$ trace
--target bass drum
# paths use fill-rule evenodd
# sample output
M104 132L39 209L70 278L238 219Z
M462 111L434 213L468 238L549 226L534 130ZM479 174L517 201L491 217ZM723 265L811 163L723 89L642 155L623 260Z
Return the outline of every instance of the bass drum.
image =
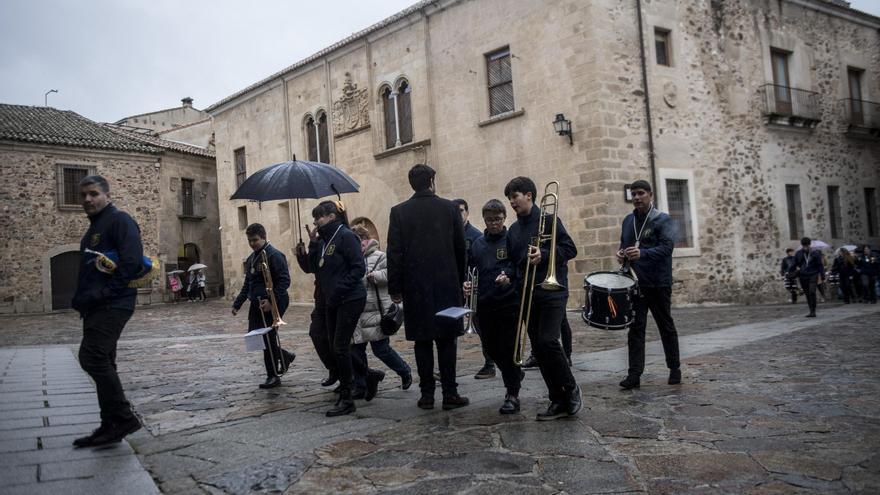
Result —
M633 311L632 300L637 289L636 281L630 276L616 272L595 272L584 277L585 303L582 312L582 318L585 323L596 328L611 330L619 330L626 329L631 323L633 319Z

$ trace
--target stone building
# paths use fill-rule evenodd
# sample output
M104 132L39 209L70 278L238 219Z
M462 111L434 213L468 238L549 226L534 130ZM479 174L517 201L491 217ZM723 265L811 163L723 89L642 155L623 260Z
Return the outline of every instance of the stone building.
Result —
M189 97L181 99L182 105L180 106L126 117L115 122L116 125L126 126L134 128L145 129L156 131L167 131L182 126L204 121L210 117L207 113L193 107L193 99Z
M836 245L880 241L877 200L880 183L880 109L874 101L880 100L880 19L850 8L846 2L817 0L627 0L442 0L424 1L284 69L207 108L215 123L219 197L228 198L247 174L293 156L335 163L362 185L360 194L344 195L352 219L366 223L385 241L390 207L412 195L405 175L412 163L425 162L437 169L438 194L468 200L475 225L481 227L479 208L489 198L502 198L504 184L515 175L530 175L540 187L554 179L561 184L559 213L580 250L571 267L572 307L582 304L581 276L613 267L621 220L631 209L625 186L639 177L654 181L658 207L671 214L680 228L674 260L676 302L765 300L782 289L776 268L783 250L805 234ZM241 285L241 260L248 252L242 229L255 220L266 225L273 242L289 255L297 238L292 202L253 203L222 201L220 206L226 287ZM310 276L294 275L293 299L311 299ZM570 133L558 135L552 122L570 125ZM309 222L310 202L302 204L302 222Z
M96 173L109 179L113 203L131 214L140 226L146 254L159 257L165 270L184 268L197 261L207 264L208 293L218 294L222 283L216 190L216 168L213 153L204 149L172 142L95 123L73 112L51 108L0 104L0 233L0 254L4 262L0 267L0 313L41 312L68 308L75 287L79 261L79 242L88 225L80 203L77 184L84 175ZM168 299L165 274L152 287L140 290L139 303L146 304Z

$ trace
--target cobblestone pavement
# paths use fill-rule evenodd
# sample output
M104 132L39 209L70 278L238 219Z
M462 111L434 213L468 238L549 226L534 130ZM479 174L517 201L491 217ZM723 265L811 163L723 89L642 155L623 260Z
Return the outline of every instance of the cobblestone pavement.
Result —
M586 329L575 312L569 314L575 333L575 368L587 405L577 418L546 423L534 422L534 414L547 403L538 371L529 371L522 394L523 414L505 418L496 413L503 391L500 379L473 381L472 374L482 365L477 337L465 337L460 342L458 382L473 405L452 412L417 410L418 387L401 391L398 378L389 374L374 402L359 401L356 415L330 419L323 416L334 396L319 384L324 374L307 338L308 307L290 309L282 341L300 354L282 387L269 391L256 389L262 366L257 354L243 352L244 318L232 318L225 300L206 303L140 308L122 336L118 360L125 389L147 429L130 436L130 443L164 493L238 493L285 491L289 493L509 493L874 493L880 491L880 409L877 398L880 313L872 306L819 306L820 318L807 320L802 305L696 308L673 310L682 337L684 386L667 387L659 343L650 344L649 365L641 390L621 393L616 384L626 366L624 333ZM79 322L73 314L0 319L0 343L36 345L79 342ZM395 345L408 362L413 363L411 345L395 336ZM649 326L649 338L656 341L658 332Z

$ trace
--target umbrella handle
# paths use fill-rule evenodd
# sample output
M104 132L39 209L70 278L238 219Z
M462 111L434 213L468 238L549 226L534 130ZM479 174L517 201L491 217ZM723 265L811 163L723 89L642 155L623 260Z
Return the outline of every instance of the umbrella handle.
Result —
M301 228L300 209L299 200L298 197L295 201L296 209L296 215L297 231L299 235L299 243L303 243L303 239L301 233Z
M330 187L337 195L337 199L341 201L341 196L337 189L336 190L335 184L331 183L330 186Z

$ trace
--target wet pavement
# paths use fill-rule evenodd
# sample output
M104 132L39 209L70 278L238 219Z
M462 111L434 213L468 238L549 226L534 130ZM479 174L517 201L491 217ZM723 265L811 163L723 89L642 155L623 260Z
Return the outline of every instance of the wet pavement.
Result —
M139 308L120 340L118 363L125 390L146 428L129 437L132 449L164 493L459 493L877 493L880 486L880 407L879 400L880 309L865 305L820 305L818 319L806 319L804 305L680 308L673 311L682 340L684 384L668 387L656 329L649 324L649 364L640 390L622 392L616 384L626 370L625 332L607 332L586 327L575 312L568 315L575 333L574 369L583 391L585 408L576 418L538 423L533 416L547 404L539 372L529 370L522 394L522 414L505 417L496 412L504 393L500 378L477 381L471 377L483 363L476 335L460 339L458 369L461 394L471 397L472 405L452 412L415 408L419 388L401 391L399 379L390 371L373 402L358 401L355 415L327 419L323 413L333 404L334 394L319 385L325 375L307 337L308 307L294 306L287 312L281 340L299 355L282 387L268 391L258 389L262 366L259 354L244 352L245 318L230 316L227 301ZM0 346L65 344L75 349L81 331L75 314L0 318ZM394 345L412 365L412 345L396 335ZM376 359L370 364L385 369Z

